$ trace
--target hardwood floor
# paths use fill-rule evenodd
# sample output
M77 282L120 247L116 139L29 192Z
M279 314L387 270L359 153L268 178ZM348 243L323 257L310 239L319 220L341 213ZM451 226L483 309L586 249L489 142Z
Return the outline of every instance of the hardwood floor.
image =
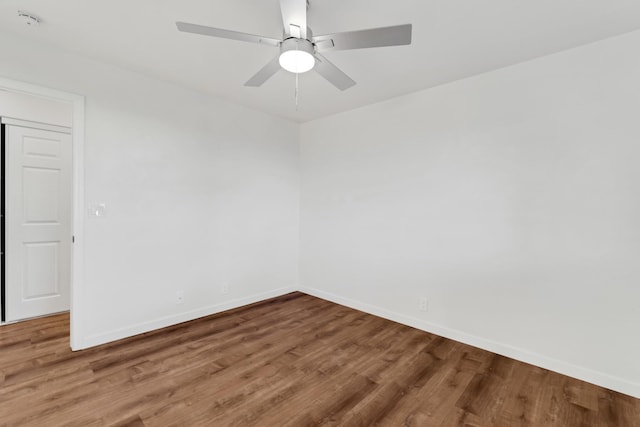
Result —
M71 352L68 343L69 319L66 314L0 327L0 426L6 426L290 426L322 425L375 426L640 426L640 400L319 299L297 293L79 352Z

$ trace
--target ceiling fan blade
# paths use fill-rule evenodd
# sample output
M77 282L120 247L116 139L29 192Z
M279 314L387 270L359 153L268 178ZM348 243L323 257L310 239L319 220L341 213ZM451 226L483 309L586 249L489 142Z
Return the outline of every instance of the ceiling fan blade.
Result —
M314 68L318 73L332 84L342 91L343 91L357 84L351 78L323 56L317 53L315 55L316 63Z
M277 39L250 34L211 27L181 22L175 22L179 31L184 32L216 37L254 43L265 44L278 47L281 41Z
M412 24L410 24L361 30L322 35L313 37L312 41L316 46L318 50L326 50L330 49L337 50L357 49L366 48L391 46L406 45L411 44L412 32Z
M286 35L293 37L305 39L307 38L307 0L280 0L280 4L283 21L284 31Z
M245 83L245 86L254 87L259 87L276 73L281 68L279 62L279 56L277 56L269 62L252 77Z

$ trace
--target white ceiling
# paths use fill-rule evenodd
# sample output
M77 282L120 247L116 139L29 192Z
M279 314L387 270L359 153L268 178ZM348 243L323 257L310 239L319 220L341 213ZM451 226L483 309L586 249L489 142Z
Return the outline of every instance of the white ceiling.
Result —
M183 21L277 38L282 34L279 0L1 0L0 5L0 30L12 33L214 95L256 109L302 122L358 107L627 32L640 28L640 0L626 0L310 0L308 23L315 35L407 23L413 23L413 42L411 46L329 52L324 55L358 83L352 88L342 93L312 71L300 76L299 109L295 105L295 76L282 70L260 88L243 87L245 81L277 54L277 48L177 32L174 21ZM17 9L40 16L42 23L36 28L28 27L17 18Z

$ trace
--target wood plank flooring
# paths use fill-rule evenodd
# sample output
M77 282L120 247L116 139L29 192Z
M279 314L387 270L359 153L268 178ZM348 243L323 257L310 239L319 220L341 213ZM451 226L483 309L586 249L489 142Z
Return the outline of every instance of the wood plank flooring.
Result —
M69 351L69 315L60 315L0 327L0 426L314 426L640 426L640 400L300 293L292 294L80 352Z

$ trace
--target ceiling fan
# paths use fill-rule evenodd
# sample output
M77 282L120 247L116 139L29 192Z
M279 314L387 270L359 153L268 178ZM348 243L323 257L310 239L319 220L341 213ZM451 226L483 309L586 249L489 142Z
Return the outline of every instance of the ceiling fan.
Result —
M412 24L408 24L314 36L307 25L307 14L308 0L280 0L284 31L283 40L223 29L182 22L176 22L178 30L184 32L268 45L280 48L280 54L268 63L246 82L245 86L256 87L260 86L276 73L281 67L288 71L298 74L314 69L323 77L340 90L345 90L355 85L354 81L320 53L331 50L343 50L390 46L407 45L411 43Z

